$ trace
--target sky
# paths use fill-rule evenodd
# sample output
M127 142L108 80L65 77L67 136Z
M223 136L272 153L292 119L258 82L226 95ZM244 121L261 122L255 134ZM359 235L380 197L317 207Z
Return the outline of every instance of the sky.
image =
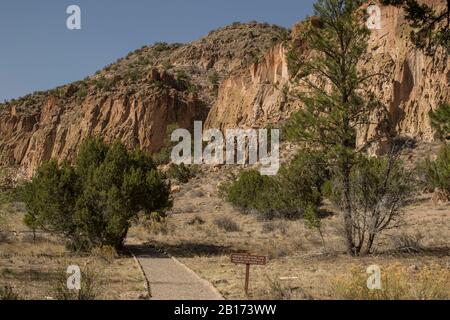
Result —
M187 42L195 40L205 35L210 31L237 21L246 22L254 20L289 27L306 16L312 14L313 0L145 0L42 0L38 1L26 0L0 0L0 102L21 96L39 90L45 90L74 81L80 80L138 48L157 42ZM65 24L70 15L65 10L71 5L78 5L81 10L81 30L69 30Z

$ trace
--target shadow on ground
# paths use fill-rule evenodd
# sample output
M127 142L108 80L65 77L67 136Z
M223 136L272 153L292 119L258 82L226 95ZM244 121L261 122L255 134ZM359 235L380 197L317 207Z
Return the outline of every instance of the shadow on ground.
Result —
M237 253L237 251L232 249L230 246L226 246L210 244L197 243L193 242L187 242L179 244L169 244L162 242L153 241L144 245L128 246L136 255L141 253L145 254L146 250L142 248L153 248L153 252L155 248L160 248L164 250L174 256L181 258L202 257L206 257L226 255L233 253ZM155 254L163 255L163 252L156 252Z

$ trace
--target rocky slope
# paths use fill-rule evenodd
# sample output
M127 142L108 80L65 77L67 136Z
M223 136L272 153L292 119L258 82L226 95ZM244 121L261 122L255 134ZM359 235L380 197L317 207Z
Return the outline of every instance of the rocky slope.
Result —
M162 147L168 125L176 123L181 128L192 128L194 120L204 120L216 96L219 81L255 61L286 35L287 31L280 27L266 24L250 23L244 24L236 23L230 26L210 32L208 36L187 45L159 43L139 49L84 80L46 92L40 92L0 105L0 166L20 166L29 177L41 162L54 158L61 160L72 159L80 143L88 136L99 135L108 140L121 139L129 148L138 147L153 152Z

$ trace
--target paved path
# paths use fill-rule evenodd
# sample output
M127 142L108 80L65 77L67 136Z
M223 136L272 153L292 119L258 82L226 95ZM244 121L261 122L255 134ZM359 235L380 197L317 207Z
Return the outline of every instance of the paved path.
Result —
M128 247L133 253L139 261L149 282L152 296L151 300L222 300L223 298L217 290L208 282L202 279L191 270L176 260L164 254L158 252L154 248L142 245L129 245Z

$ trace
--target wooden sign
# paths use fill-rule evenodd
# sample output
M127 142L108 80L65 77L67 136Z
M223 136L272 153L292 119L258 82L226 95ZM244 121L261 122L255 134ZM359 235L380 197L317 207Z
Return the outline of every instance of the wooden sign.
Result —
M266 257L264 256L251 255L249 254L244 253L242 254L232 254L231 257L231 262L237 264L245 264L246 266L245 287L244 286L245 293L248 297L249 277L250 269L250 265L265 265L267 261Z
M258 256L247 254L232 254L231 257L231 262L237 264L261 265L265 265L266 263L266 257L264 256Z

